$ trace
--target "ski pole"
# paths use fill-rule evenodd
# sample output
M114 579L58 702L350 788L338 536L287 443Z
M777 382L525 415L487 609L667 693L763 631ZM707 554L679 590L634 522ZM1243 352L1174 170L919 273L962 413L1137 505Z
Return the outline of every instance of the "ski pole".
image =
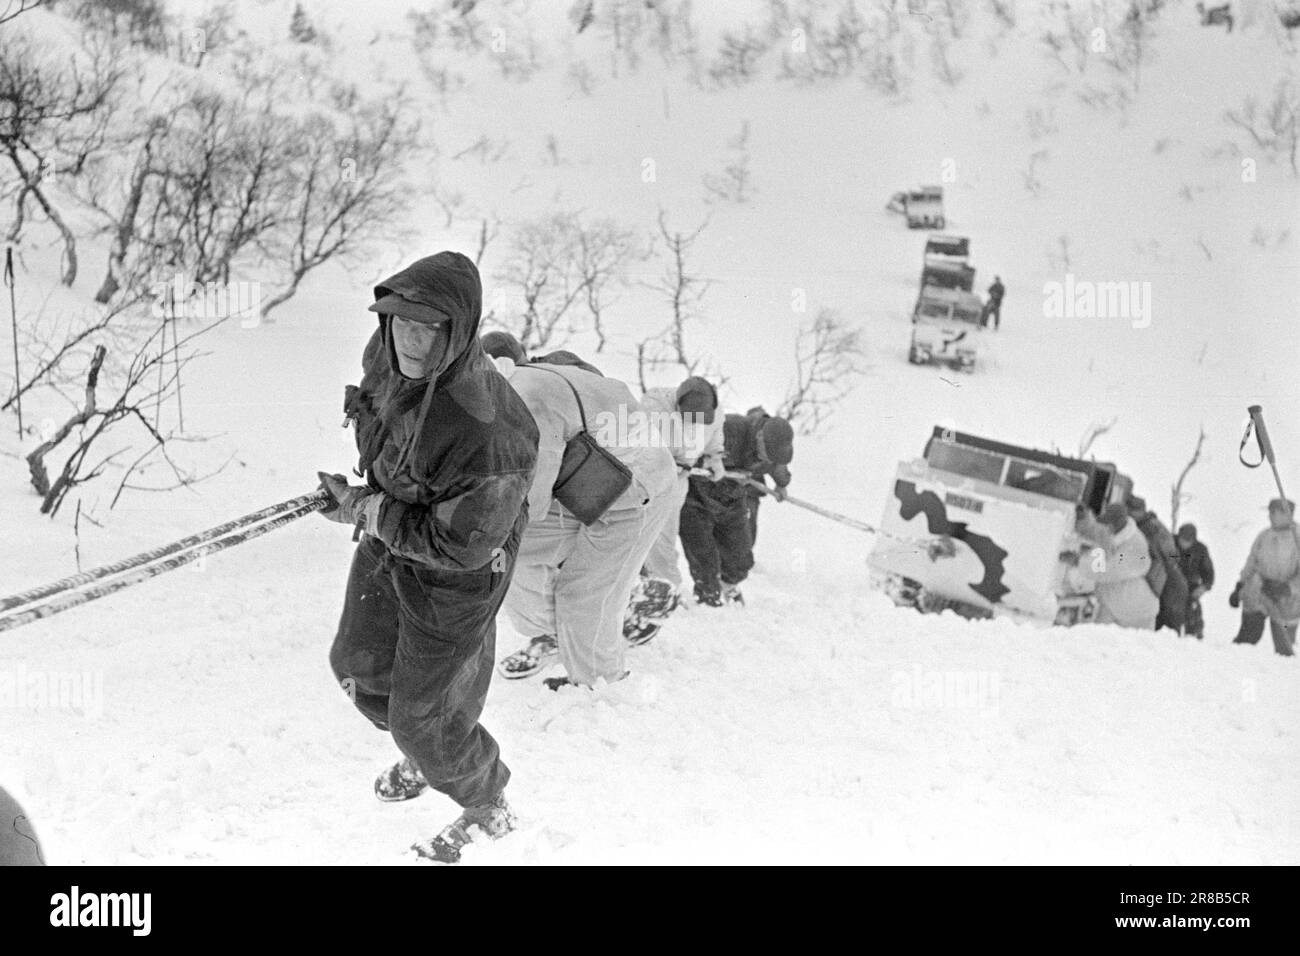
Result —
M1255 405L1247 407L1261 452L1270 465L1280 497L1284 502L1289 501L1284 491L1277 466L1275 453L1264 422L1261 406ZM1300 550L1300 529L1294 521L1294 509L1292 509L1292 531L1298 550Z
M1270 465L1281 498L1286 499L1287 497L1284 491L1277 466L1275 453L1264 422L1261 405L1252 405L1248 410L1260 450Z
M63 591L78 588L111 575L117 574L221 537L240 528L300 507L316 499L326 492L319 491L272 505L223 524L172 543L57 581L0 599L0 614L21 605L35 603Z
M20 442L23 436L21 397L22 391L19 363L18 338L18 332L16 316L15 281L13 266L13 253L12 246L7 246L3 277L4 283L10 290L14 364L15 399L17 412L18 430L18 435Z
M184 552L180 552L155 563L140 566L114 579L58 595L43 603L24 607L0 616L0 632L42 619L89 602L183 566L209 554L215 553L260 536L327 506L330 500L328 493L322 491L298 508L286 511L261 524L253 525L226 537L215 539Z

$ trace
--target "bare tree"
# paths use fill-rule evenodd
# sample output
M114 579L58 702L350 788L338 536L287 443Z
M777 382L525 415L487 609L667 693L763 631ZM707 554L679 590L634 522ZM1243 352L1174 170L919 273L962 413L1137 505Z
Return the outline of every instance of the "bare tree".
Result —
M576 236L579 230L576 216L571 213L556 213L521 224L512 238L510 253L499 273L500 282L516 290L524 305L524 313L517 328L511 328L525 349L531 351L562 343L573 327L566 321L585 291L585 283L578 267Z
M1228 111L1225 115L1226 122L1245 131L1256 146L1271 156L1287 158L1294 177L1300 175L1300 168L1297 164L1300 145L1300 93L1294 80L1285 78L1277 82L1272 101L1262 104L1255 97L1248 97L1240 108Z
M476 251L474 259L476 266L481 266L483 257L488 246L500 231L501 220L495 213L490 216L481 217Z
M714 61L707 69L710 77L717 86L738 86L750 81L756 76L762 58L772 46L772 39L749 23L738 31L728 31L723 35L720 48Z
M517 322L504 321L494 314L495 321L514 332L526 349L535 350L563 343L569 336L584 329L580 307L585 306L598 340L598 352L604 349L607 339L603 320L613 290L625 282L626 265L639 251L635 234L607 218L585 225L578 213L560 212L523 223L512 236L511 249L497 276L503 285L514 289L525 309ZM486 219L480 234L483 245L488 237Z
M1184 482L1190 472L1199 461L1203 445L1206 436L1203 427L1199 431L1197 442L1191 457L1180 473L1171 490L1171 522L1170 526L1176 533L1179 526L1179 515L1182 504L1191 498L1183 490Z
M791 422L801 435L815 433L855 386L855 380L865 372L865 353L860 330L848 328L833 309L821 308L811 324L801 327L796 338L795 361L796 375L777 414Z
M135 351L121 370L116 388L109 386L110 399L101 403L97 397L107 351L104 345L97 345L91 360L81 408L27 457L34 487L42 497L41 513L54 516L71 489L103 475L108 467L134 450L130 444L121 444L127 423L139 425L149 445L131 462L121 477L114 504L134 474L141 473L150 457L159 456L170 468L177 483L171 487L190 485L207 477L187 473L169 456L168 444L182 439L174 431L162 427L156 411L162 401L175 394L183 367L198 356L189 345L223 321L219 319L191 331L175 343L171 357L165 342L165 324L137 344ZM71 437L74 445L53 481L49 479L45 459ZM103 457L90 461L92 448ZM167 361L173 361L173 368L166 370ZM150 385L156 374L158 385Z
M1118 418L1113 418L1109 421L1104 423L1094 421L1088 426L1080 440L1076 457L1084 460L1097 437L1111 430L1117 422Z
M702 178L706 191L706 201L717 200L726 202L743 203L747 202L752 193L749 168L750 158L748 147L750 124L746 119L737 135L728 144L733 153L733 157L721 174L708 173Z
M23 231L29 202L34 202L58 231L63 243L62 282L70 287L77 275L76 236L54 202L49 188L59 176L77 175L101 146L114 109L115 98L122 73L106 45L91 43L75 51L65 66L37 48L24 34L10 35L0 53L0 152L18 177L16 183L4 192L12 198L14 217L7 239L14 242Z
M578 274L583 284L585 301L597 339L597 352L603 352L607 341L603 315L610 304L609 297L612 289L625 283L625 268L629 260L638 254L638 242L634 233L620 226L613 219L604 219L580 228L576 237Z
M664 241L668 261L660 278L647 285L668 301L671 309L671 319L666 329L658 335L644 340L638 348L639 375L643 381L645 369L677 364L693 375L701 364L699 358L690 356L686 344L686 327L689 322L699 317L703 298L712 282L691 271L688 262L690 250L708 224L707 218L691 233L669 230L666 211L661 210L658 217L659 235Z
M257 240L260 247L278 267L288 270L288 280L263 307L263 318L294 295L307 274L336 257L349 262L390 230L408 204L412 191L401 172L415 149L417 128L400 119L407 105L401 97L383 103L361 105L351 112L347 128L341 131L321 116L307 118L296 131L297 145L287 170L292 188L280 196L288 211L283 226L268 230L269 238Z
M0 8L0 26L24 13L41 6L44 0L6 0Z
M142 296L132 300L121 298L110 308L98 310L91 320L74 331L67 332L56 345L49 334L35 337L37 352L24 361L24 367L34 367L26 381L16 384L15 392L0 407L0 411L6 411L15 406L22 396L40 386L49 386L57 392L66 381L61 378L61 369L65 364L78 358L94 340L113 336L118 328L126 325L132 310L141 300Z
M132 280L128 273L128 257L132 255L136 245L138 222L141 207L145 200L150 178L159 174L154 161L158 142L167 132L170 126L167 120L159 116L150 120L143 136L137 144L138 153L127 179L127 188L120 207L111 212L98 201L99 188L92 175L89 204L107 214L110 220L111 241L106 273L95 298L96 303L105 304ZM153 257L136 257L145 261L130 263L142 272L152 271Z

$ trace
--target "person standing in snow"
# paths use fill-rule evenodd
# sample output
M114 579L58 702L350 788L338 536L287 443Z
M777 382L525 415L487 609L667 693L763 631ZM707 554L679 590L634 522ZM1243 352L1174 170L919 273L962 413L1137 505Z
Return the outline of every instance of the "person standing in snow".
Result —
M995 276L994 281L987 291L988 297L981 322L981 327L987 327L990 317L994 323L994 330L998 330L1000 323L1000 308L1005 293L1005 289L998 276Z
M718 482L692 475L680 520L680 535L694 584L696 601L711 606L743 602L738 585L745 580L754 563L748 485L729 476ZM789 471L780 472L793 458L793 430L785 419L753 415L727 415L724 424L724 465L727 471L743 473L761 482L765 474L772 474L777 484L772 493L783 500Z
M659 424L659 433L667 443L677 468L670 514L651 546L625 622L625 637L640 643L648 631L652 636L659 622L678 605L682 582L678 561L677 544L681 510L687 495L691 467L707 469L710 482L723 479L723 417L718 414L718 399L715 387L703 377L691 376L675 388L669 387L649 389L643 394L641 409Z
M785 489L793 478L785 463L776 463L769 466L750 470L752 479L766 485L765 475L770 474L775 485L767 491L782 502L785 498ZM758 508L765 492L752 487L747 487L747 504L751 547L756 545ZM752 420L755 432L761 432L768 421L785 421L771 417L760 405L747 410L746 417ZM793 432L788 436L792 443Z
M1198 533L1195 524L1185 523L1179 527L1176 539L1179 567L1187 583L1189 589L1185 628L1183 632L1198 639L1203 639L1204 621L1200 598L1212 588L1214 580L1214 569L1207 546L1198 540Z
M1255 645L1261 638L1265 620L1269 625L1276 654L1294 657L1297 624L1300 620L1300 544L1294 518L1294 503L1278 497L1269 503L1270 527L1261 532L1254 542L1233 594L1240 601L1243 613L1240 630L1233 643Z
M477 268L464 254L446 251L419 260L374 288L378 325L364 351L362 385L347 389L346 414L355 425L362 486L351 486L343 475L320 475L334 502L324 516L357 529L360 539L351 566L339 628L329 655L333 671L359 710L378 728L388 732L405 757L376 780L375 793L384 802L410 799L433 787L463 807L461 815L433 838L414 844L417 855L443 863L457 862L475 827L495 839L512 830L515 821L503 794L510 775L493 737L479 722L491 678L495 644L495 618L510 583L527 515L527 494L537 461L538 430L527 408L492 365L478 343L482 291Z
M1097 518L1084 508L1075 527L1079 536L1104 550L1100 568L1094 567L1092 573L1098 605L1096 623L1112 623L1125 627L1153 630L1161 605L1146 579L1151 563L1149 544L1141 531L1129 516L1124 504L1116 502L1106 506Z
M1153 512L1148 510L1144 498L1130 495L1126 501L1129 515L1147 539L1151 552L1152 563L1147 577L1148 583L1160 602L1160 610L1156 622L1156 630L1168 627L1180 633L1185 625L1190 590L1178 562L1178 550L1174 537Z
M530 520L520 548L516 573L504 606L513 626L529 645L499 662L500 673L510 679L529 677L558 656L568 676L546 681L551 690L569 683L591 687L600 679L610 683L626 677L623 623L631 592L647 554L671 512L674 469L672 457L656 433L620 434L616 423L636 421L641 408L625 383L604 376L572 353L555 353L521 366L498 360L496 365L532 413L539 429L538 467L529 494ZM554 497L553 490L567 444L584 429L632 472L632 483L597 521L586 526Z

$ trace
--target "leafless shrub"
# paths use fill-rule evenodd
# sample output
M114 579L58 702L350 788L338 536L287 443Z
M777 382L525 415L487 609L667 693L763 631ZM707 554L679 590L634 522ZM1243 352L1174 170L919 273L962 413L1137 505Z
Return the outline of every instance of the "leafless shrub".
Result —
M750 184L750 155L748 147L750 124L746 119L737 135L728 144L731 154L731 159L720 173L706 173L703 179L706 195L706 202L717 201L742 204L748 201L752 194L752 188Z
M1106 422L1092 422L1081 437L1075 457L1079 459L1085 459L1093 444L1098 437L1111 430L1117 422L1119 418L1113 418Z
M667 300L671 310L670 320L666 328L657 335L642 340L637 349L639 379L644 387L646 370L677 364L689 374L695 374L702 364L700 357L691 355L686 343L687 325L701 316L703 298L712 282L692 271L688 261L691 249L708 224L707 218L692 232L686 233L669 229L666 212L661 210L658 217L658 236L662 239L667 260L662 275L647 286Z
M811 325L802 326L797 334L795 354L795 379L776 414L790 421L800 434L812 434L821 428L835 409L856 386L856 379L865 372L865 353L860 329L849 329L833 309L821 308Z
M22 14L41 6L44 0L6 0L0 8L0 25L10 21Z
M1288 77L1277 81L1271 101L1261 103L1256 97L1248 97L1240 107L1225 113L1225 121L1246 132L1254 145L1272 159L1287 158L1294 177L1300 174L1297 164L1297 153L1300 146L1300 90L1294 80Z
M309 116L294 127L294 143L283 183L291 186L278 197L286 212L283 220L258 240L259 251L288 276L263 307L263 317L292 297L307 274L334 259L351 264L381 238L401 239L394 229L413 192L402 171L415 148L416 127L402 118L409 105L402 96L384 101L359 105L336 121L322 115Z
M62 211L56 205L53 188L59 180L80 174L87 162L101 149L107 129L117 107L117 97L123 74L106 43L90 40L66 61L45 51L24 34L9 33L0 52L0 152L17 179L2 187L4 197L12 202L13 220L6 238L15 242L25 227L30 203L34 203L59 232L63 244L62 283L71 286L78 272L77 238Z
M104 367L108 349L103 343L95 346L85 381L83 402L74 414L50 434L27 456L33 486L42 498L41 513L54 516L70 491L105 474L108 468L135 450L132 441L146 440L146 447L123 470L113 501L114 505L133 476L147 470L151 459L161 458L174 475L175 487L194 484L206 477L186 472L170 455L168 444L186 440L175 429L162 426L160 412L163 403L179 397L181 370L198 355L192 348L194 340L214 328L221 320L190 330L178 338L174 322L154 325L154 333L138 339L133 354L112 373ZM47 458L67 442L72 446L53 480L48 477ZM169 325L174 337L170 348L165 341ZM109 393L106 402L98 398L101 390ZM99 457L91 460L92 449Z
M1179 526L1179 517L1181 505L1189 500L1191 496L1183 491L1184 483L1189 473L1199 461L1203 445L1206 436L1203 427L1199 431L1197 443L1189 460L1180 473L1171 490L1171 520L1170 527L1176 532Z
M580 307L585 306L601 350L607 342L603 319L611 291L625 280L625 265L638 249L633 234L607 218L585 225L577 213L556 213L523 223L512 235L511 249L498 274L499 281L523 303L522 315L514 322L494 316L496 322L512 331L527 350L534 351L559 345L584 327Z
M722 37L720 47L713 61L708 68L708 73L714 84L721 86L741 86L754 78L763 57L772 45L771 39L751 24L745 24L740 30L728 30Z

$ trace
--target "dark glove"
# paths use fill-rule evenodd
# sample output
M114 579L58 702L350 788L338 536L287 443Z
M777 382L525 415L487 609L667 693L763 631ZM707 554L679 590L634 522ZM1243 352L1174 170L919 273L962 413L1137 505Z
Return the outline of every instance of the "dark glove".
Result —
M321 481L320 488L328 492L333 500L333 504L320 512L324 517L343 524L356 525L361 516L366 501L373 492L368 487L351 486L344 475L318 472Z
M1228 600L1229 606L1235 609L1240 607L1240 594L1242 586L1241 582L1238 582L1229 596Z
M771 494L780 502L784 502L788 496L786 489L782 486L776 485L771 490Z

